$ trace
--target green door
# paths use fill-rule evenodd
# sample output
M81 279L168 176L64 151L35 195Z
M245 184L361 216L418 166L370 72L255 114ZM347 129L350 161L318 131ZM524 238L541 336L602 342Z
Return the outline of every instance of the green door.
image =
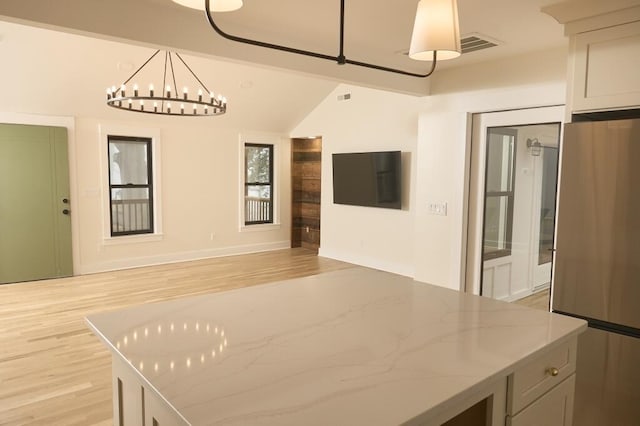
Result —
M67 142L66 128L39 126L0 124L0 284L68 276L73 274L72 263Z

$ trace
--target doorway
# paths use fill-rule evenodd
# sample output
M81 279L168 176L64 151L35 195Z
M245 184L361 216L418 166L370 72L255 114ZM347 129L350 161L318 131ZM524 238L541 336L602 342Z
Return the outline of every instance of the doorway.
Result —
M319 136L314 138L292 138L292 216L291 247L304 247L317 252L320 246L320 218L321 196L321 170L322 140Z
M560 107L538 108L473 115L473 125L469 204L469 229L467 247L466 289L476 294L510 302L537 295L547 295L550 287L553 256L553 241L555 226L559 146L564 108Z
M69 194L69 172L66 128L26 125L0 124L0 284L69 276L73 275L71 240L71 228Z

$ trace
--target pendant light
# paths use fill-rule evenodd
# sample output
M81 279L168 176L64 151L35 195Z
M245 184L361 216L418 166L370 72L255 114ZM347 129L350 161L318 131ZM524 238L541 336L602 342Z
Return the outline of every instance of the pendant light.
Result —
M421 78L428 77L434 72L437 60L451 59L459 56L461 52L456 0L420 0L418 4L409 54L410 59L431 61L431 69L426 73L418 73L350 59L346 57L344 50L345 16L345 0L341 0L339 13L340 21L338 54L334 55L311 51L289 46L285 46L231 34L221 29L214 19L212 12L236 10L242 6L242 0L172 0L177 3L191 8L204 9L210 26L222 37L231 41L320 59L333 61L340 65L353 65L392 73ZM258 0L265 3L271 0Z
M228 12L233 11L239 9L243 6L243 0L212 0L211 5L211 10L214 12ZM205 5L204 0L172 0L176 3L194 9L205 10Z
M429 61L437 59L442 60L457 58L461 53L457 6L456 0L420 0L417 7L409 53L409 57L414 60Z

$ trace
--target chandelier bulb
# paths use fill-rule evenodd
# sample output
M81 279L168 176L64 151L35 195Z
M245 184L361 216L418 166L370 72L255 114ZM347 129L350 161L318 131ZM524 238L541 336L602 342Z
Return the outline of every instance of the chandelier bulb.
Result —
M171 97L171 88L168 84L166 87L166 97L169 98Z
M120 89L121 93L121 96L123 97L127 96L125 94L126 90L126 86L123 84L122 84Z

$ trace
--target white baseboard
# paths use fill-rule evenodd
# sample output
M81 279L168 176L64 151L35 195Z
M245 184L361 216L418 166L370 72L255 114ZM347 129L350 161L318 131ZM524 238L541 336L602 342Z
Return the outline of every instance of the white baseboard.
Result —
M359 255L355 253L346 253L320 247L318 255L323 257L350 263L362 266L380 270L412 278L415 278L415 270L413 265L401 264L370 257Z
M502 298L496 299L499 300L509 302L513 302L520 299L527 297L534 294L534 292L530 289L525 289L517 292L509 296Z
M174 263L229 256L269 251L290 248L290 240L257 244L224 247L202 250L148 256L133 258L120 259L84 265L75 268L75 275L81 275L118 270L157 265Z

